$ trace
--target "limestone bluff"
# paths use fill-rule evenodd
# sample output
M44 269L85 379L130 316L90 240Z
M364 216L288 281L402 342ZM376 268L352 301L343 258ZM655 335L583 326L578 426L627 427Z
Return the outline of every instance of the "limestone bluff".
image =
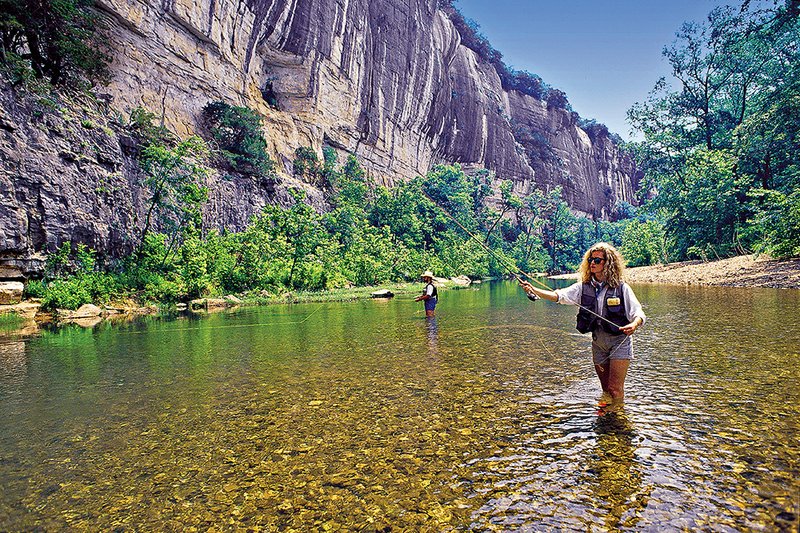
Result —
M447 11L439 8L436 0L244 0L231 2L176 0L98 0L97 7L108 20L112 81L106 89L113 107L127 113L140 106L164 116L165 125L184 136L197 131L202 108L213 99L250 107L265 117L265 134L285 187L292 184L292 160L295 148L332 146L342 155L354 154L376 182L387 185L427 171L435 164L459 162L466 168L486 167L500 179L514 181L514 192L523 195L537 188L563 187L566 201L574 210L595 217L606 216L618 200L632 202L640 180L633 163L607 135L590 135L578 126L576 115L518 92L504 90L496 69L464 44ZM0 96L0 206L0 277L41 268L40 254L71 238L105 252L124 250L146 204L135 161L125 150L125 137L78 130L57 118L49 118L46 127L32 127L12 93L5 87ZM215 177L207 183L211 194L203 215L209 226L239 229L273 197L286 191L267 191L256 182ZM548 157L539 157L536 143L548 146ZM267 103L267 91L278 105Z

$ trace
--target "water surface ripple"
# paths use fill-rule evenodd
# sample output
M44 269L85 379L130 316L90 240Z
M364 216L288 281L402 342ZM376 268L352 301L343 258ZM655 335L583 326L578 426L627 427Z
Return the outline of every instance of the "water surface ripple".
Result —
M196 319L150 319L124 326L101 325L92 330L66 328L29 339L0 338L0 530L162 530L543 531L797 531L800 512L800 369L800 291L648 286L635 286L650 323L637 333L624 410L601 417L594 412L599 390L590 361L589 339L574 332L574 309L543 302L530 303L513 283L492 283L470 290L444 291L434 322L423 318L420 305L406 299L248 309Z

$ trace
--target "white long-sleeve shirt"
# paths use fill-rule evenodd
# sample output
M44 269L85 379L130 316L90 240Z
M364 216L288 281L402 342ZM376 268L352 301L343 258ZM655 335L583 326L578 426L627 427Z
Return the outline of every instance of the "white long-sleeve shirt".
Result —
M642 318L642 325L646 322L646 317L643 311L641 304L628 284L626 282L623 286L623 296L626 316L630 324L637 317ZM558 303L565 305L581 305L581 299L583 288L583 282L578 282L566 288L554 290L558 296ZM605 293L608 286L604 284L596 297L599 304L598 314L604 315L605 309Z

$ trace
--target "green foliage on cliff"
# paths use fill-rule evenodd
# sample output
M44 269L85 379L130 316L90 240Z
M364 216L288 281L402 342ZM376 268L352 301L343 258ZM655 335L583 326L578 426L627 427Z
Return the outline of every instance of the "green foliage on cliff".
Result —
M94 2L87 0L0 0L0 58L13 83L23 83L32 78L46 80L54 85L72 84L86 80L99 80L105 76L109 58L101 49L98 31L101 26L101 20L93 9Z
M330 188L335 171L333 167L335 161L333 153L328 148L323 154L323 161L320 161L315 151L309 147L298 147L295 152L295 158L293 162L293 172L296 177L319 188Z
M506 65L502 58L502 53L495 49L484 35L479 30L480 26L474 20L466 18L454 5L451 0L439 1L438 7L446 13L460 34L463 45L472 50L480 57L493 66L499 77L503 88L507 90L515 90L541 101L546 101L550 107L564 109L571 112L572 109L564 92L550 87L537 75L526 71L518 71Z
M686 23L678 33L676 41L664 50L678 81L674 89L661 79L645 101L636 105L628 112L632 124L644 134L644 141L632 146L645 173L645 191L656 193L646 207L664 225L667 253L673 259L722 257L750 251L765 252L777 257L800 256L800 204L797 192L800 187L800 21L795 1L758 4L745 3L741 9L729 7L715 8L704 24Z
M213 147L218 151L222 161L230 170L243 174L255 177L265 183L275 179L274 168L274 163L268 154L267 145L262 132L262 119L256 112L249 108L240 106L233 106L220 101L209 102L203 109L202 114Z

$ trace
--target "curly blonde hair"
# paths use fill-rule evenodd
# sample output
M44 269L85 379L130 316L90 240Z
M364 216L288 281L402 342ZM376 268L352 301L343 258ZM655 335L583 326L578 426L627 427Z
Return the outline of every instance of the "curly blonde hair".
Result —
M622 283L625 266L625 261L621 254L613 245L603 242L598 242L587 250L584 255L578 271L579 277L584 284L591 279L591 275L588 260L593 252L601 252L606 261L603 264L603 271L605 275L605 281L609 287L617 287Z

